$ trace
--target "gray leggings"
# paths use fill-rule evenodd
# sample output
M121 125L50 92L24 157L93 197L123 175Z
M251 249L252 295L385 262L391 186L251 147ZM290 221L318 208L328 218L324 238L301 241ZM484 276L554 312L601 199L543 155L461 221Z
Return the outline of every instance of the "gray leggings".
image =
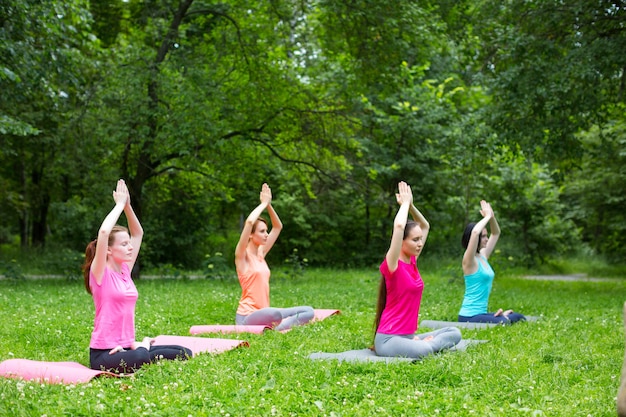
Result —
M377 356L393 357L406 357L419 359L429 355L454 346L459 343L462 337L459 329L454 327L447 327L435 331L414 335L392 335L376 333L374 343ZM428 336L433 336L432 340L424 341Z
M258 310L247 316L236 314L236 325L262 325L269 326L278 331L286 330L294 326L300 325L310 322L314 317L314 308L307 306L300 306L288 308L275 308L269 307Z

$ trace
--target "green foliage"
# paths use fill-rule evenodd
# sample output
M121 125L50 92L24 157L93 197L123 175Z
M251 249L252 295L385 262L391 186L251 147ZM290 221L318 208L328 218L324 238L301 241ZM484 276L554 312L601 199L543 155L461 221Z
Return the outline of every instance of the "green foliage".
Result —
M623 100L621 81L624 61L620 51L626 39L622 27L625 19L624 10L612 2L590 2L583 0L570 1L565 4L559 1L530 2L522 0L514 0L504 6L494 2L482 2L468 11L467 17L473 20L472 28L484 43L475 64L480 67L481 80L485 81L493 95L492 122L507 143L518 143L527 155L539 158L540 162L552 162L557 166L569 167L581 154L580 144L575 135L577 131L602 118L603 103L612 103Z
M465 223L475 217L477 202L484 197L492 201L503 221L503 260L531 265L582 246L610 259L623 259L624 238L622 161L624 60L624 9L610 2L513 0L509 2L442 1L434 2L357 0L346 1L226 1L216 4L204 0L164 1L7 0L0 7L0 240L24 249L41 248L54 254L60 246L81 253L111 206L111 185L122 176L129 184L133 204L146 232L140 263L149 270L165 266L206 271L206 254L222 253L230 260L242 220L258 202L258 189L263 182L271 184L285 229L269 260L276 265L288 263L295 250L309 265L372 266L386 249L395 206L393 195L399 179L412 184L417 203L433 226L427 252L458 256L458 237ZM71 256L60 255L59 264L69 264ZM52 264L46 269L65 270Z
M220 252L216 252L212 255L206 255L203 269L206 278L213 279L232 279L237 277L233 261L227 258Z
M495 174L491 179L497 193L490 199L499 203L493 207L497 211L503 232L503 240L511 257L518 259L524 264L531 265L537 260L542 262L551 257L565 254L573 248L572 242L580 242L579 230L574 222L568 218L566 207L560 200L562 190L555 183L547 167L534 163L529 164L520 154L506 153L500 157L494 158Z
M91 78L97 65L97 44L90 32L91 17L85 7L87 3L81 0L36 2L11 0L0 6L0 19L3 23L0 32L0 86L0 116L3 120L0 151L0 173L10 197L0 205L3 216L14 221L23 246L43 246L45 239L50 202L64 199L68 177L75 175L73 170L79 165L70 157L76 150L76 121L86 98L86 85Z
M10 280L23 280L25 277L22 271L20 264L15 259L11 259L7 261L0 261L0 275L1 275Z
M588 243L595 252L604 254L609 259L619 262L626 256L626 215L624 208L626 201L626 133L626 121L624 117L624 105L615 107L611 112L614 119L602 127L595 126L580 135L585 152L580 167L572 171L566 189L566 195L572 206L572 218L581 226L583 240Z

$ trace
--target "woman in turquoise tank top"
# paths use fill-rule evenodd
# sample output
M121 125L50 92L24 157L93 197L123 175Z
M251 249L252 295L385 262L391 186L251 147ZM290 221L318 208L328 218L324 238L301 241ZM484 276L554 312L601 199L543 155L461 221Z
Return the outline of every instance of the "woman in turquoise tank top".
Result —
M509 324L524 320L524 316L511 310L499 309L495 312L488 312L488 302L495 274L488 261L488 257L492 254L500 235L500 228L490 204L482 199L480 213L484 218L477 223L469 223L466 228L462 237L462 245L465 249L462 264L465 282L465 293L463 301L458 317L458 322L475 322ZM492 235L488 235L486 227L488 223Z

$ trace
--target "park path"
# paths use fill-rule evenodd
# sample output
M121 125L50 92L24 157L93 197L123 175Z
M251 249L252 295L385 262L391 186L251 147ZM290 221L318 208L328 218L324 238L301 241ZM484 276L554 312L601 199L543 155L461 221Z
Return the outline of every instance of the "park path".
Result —
M599 278L589 277L585 274L570 274L566 275L525 275L520 277L523 279L543 281L566 281L589 282L608 282L615 281L615 279L607 278Z

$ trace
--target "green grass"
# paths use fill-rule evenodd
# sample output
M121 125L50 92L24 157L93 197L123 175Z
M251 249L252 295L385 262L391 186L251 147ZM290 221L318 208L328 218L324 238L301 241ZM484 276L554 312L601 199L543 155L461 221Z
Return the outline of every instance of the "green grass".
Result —
M48 385L0 378L0 415L31 416L257 416L600 416L615 416L615 401L624 354L622 308L626 292L626 280L617 278L608 282L559 282L525 281L505 272L497 275L490 306L511 307L527 315L543 316L539 322L474 331L463 330L464 337L490 341L470 348L466 352L446 353L412 364L354 364L309 360L306 356L315 351L337 352L371 346L371 330L378 279L377 269L341 271L308 270L296 280L276 270L272 284L272 301L275 306L311 305L317 308L339 308L343 314L281 334L225 336L249 340L250 346L214 356L204 354L186 362L164 362L146 367L128 379L102 378L76 386ZM93 303L80 282L61 280L12 281L0 280L0 360L15 358L88 363L88 344L93 321ZM171 334L188 335L190 325L198 324L232 323L240 291L236 280L144 280L137 283L140 296L136 311L137 337ZM455 320L463 292L462 280L451 280L449 269L421 266L426 285L421 313L421 319Z

